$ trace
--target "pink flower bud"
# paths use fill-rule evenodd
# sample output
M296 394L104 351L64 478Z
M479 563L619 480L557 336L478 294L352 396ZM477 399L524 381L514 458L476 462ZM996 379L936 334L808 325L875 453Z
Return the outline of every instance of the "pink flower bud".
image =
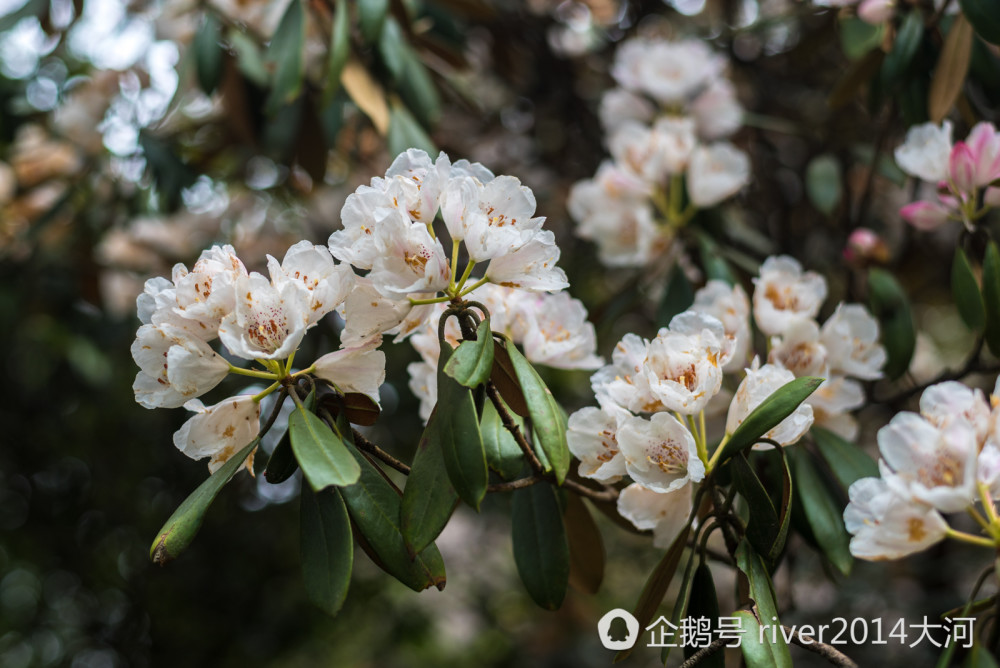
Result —
M864 0L858 7L858 16L867 23L874 25L878 25L890 19L895 11L895 0Z
M882 238L869 228L857 228L850 234L843 252L844 259L853 264L863 265L869 263L884 263L888 261L890 256L888 247Z
M969 194L974 193L976 188L976 159L966 142L957 142L952 149L949 160L949 171L951 180L958 193Z
M917 201L900 208L900 215L908 222L918 229L925 230L934 230L948 220L950 210L941 204L928 201Z
M975 160L975 182L977 186L985 186L1000 177L1000 135L991 123L981 122L974 127L968 137L967 142Z

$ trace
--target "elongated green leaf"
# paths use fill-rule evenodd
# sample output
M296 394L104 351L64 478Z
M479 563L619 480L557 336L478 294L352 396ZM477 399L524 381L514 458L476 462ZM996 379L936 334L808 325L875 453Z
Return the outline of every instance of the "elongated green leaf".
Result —
M329 486L345 486L357 482L361 472L359 466L339 437L321 420L311 412L297 408L289 417L289 427L292 449L309 484L317 491Z
M162 527L150 550L150 558L160 566L176 558L192 541L204 520L204 514L222 488L235 474L258 445L260 439L257 438L231 458L195 490L174 512Z
M398 82L402 78L407 61L414 57L407 44L405 35L397 21L391 16L386 18L378 41L378 51L384 65L391 75L393 80Z
M524 395L536 439L561 486L569 469L570 455L566 438L566 417L549 390L532 366L517 349L512 341L508 339L506 345L507 352Z
M928 112L932 122L939 123L947 116L961 93L970 66L974 36L972 27L962 14L958 14L948 32L940 53L931 84L928 102Z
M590 595L597 594L603 579L605 564L605 549L600 531L584 501L577 494L568 493L566 497L566 506L564 514L564 520L569 550L570 567L569 574L569 583L575 588Z
M512 538L515 561L519 575L529 594L536 604L546 609L555 610L561 606L567 589L570 570L570 555L561 509L555 489L547 483L540 483L514 491L512 501Z
M359 15L360 30L363 37L368 43L375 43L381 35L386 20L389 4L389 0L357 0Z
M226 33L226 40L235 54L235 59L238 70L251 82L262 88L267 86L270 78L261 48L254 39L235 27L229 29Z
M295 473L299 467L291 447L290 432L286 430L268 460L264 473L265 480L272 484L278 484L285 481Z
M960 246L956 248L951 274L951 284L953 297L957 308L963 320L971 330L980 330L985 325L985 310L983 298L974 272L967 256Z
M487 464L489 468L497 473L505 480L511 480L517 477L521 471L524 464L524 455L511 434L504 426L499 415L491 402L487 401L484 405L481 421L481 430ZM514 422L518 423L523 433L523 423L516 417Z
M488 483L488 472L485 452L479 426L479 419L471 390L461 385L444 372L453 354L449 345L443 343L439 361L437 399L438 425L432 433L438 437L443 460L453 487L461 499L478 511Z
M340 609L347 595L353 566L353 544L350 520L342 498L336 489L328 489L314 493L309 486L303 486L300 501L300 536L302 573L307 594L310 600L330 615L335 615Z
M726 259L719 251L719 247L709 234L703 232L698 234L701 262L707 279L724 281L731 286L735 284L735 278Z
M267 114L274 115L284 106L295 100L301 92L304 74L305 16L302 0L292 0L285 12L270 43L267 54L267 60L274 65L274 75L271 92L266 104Z
M348 11L348 2L337 2L331 32L331 42L329 48L325 89L323 95L322 104L324 108L329 106L340 87L341 75L350 55L350 27Z
M985 327L984 336L990 350L995 355L1000 355L1000 253L995 242L990 242L987 248L983 265L983 283L982 292L985 310Z
M872 268L869 273L869 288L872 312L880 323L883 344L887 353L887 361L884 369L886 376L893 380L907 371L914 352L916 337L909 301L905 292L893 276L888 271L878 268Z
M400 515L401 532L410 554L417 554L434 541L446 525L459 499L450 481L441 450L440 438L437 433L441 421L435 408L418 444L403 494Z
M845 575L849 575L853 564L853 559L849 550L849 536L845 528L843 518L843 507L832 495L828 486L814 466L808 452L800 450L787 453L792 458L796 482L795 489L796 495L803 507L804 513L815 539L830 562Z
M688 536L690 532L690 524L686 524L671 544L663 558L647 579L634 610L633 615L639 622L641 630L647 628L661 604L676 571L682 555L685 549ZM613 662L618 663L631 655L632 649L619 651Z
M673 607L669 621L675 627L679 627L681 620L687 616L686 612L689 604L695 569L698 558L695 550L688 550L686 564L681 579L679 589ZM661 660L665 666L673 648L668 645L672 643L667 643L661 650Z
M428 70L416 54L411 52L411 56L406 62L402 78L398 84L400 93L408 108L412 110L417 119L422 123L424 127L431 128L437 121L440 116L441 104L439 93Z
M754 601L762 623L774 628L780 624L771 578L761 558L753 549L745 538L740 544L736 553L738 568L748 577L750 598ZM779 631L773 635L769 633L765 634L765 640L772 640L766 644L773 659L773 665L779 668L792 668L792 663L787 644ZM748 640L744 634L743 641Z
M219 83L222 71L223 55L219 42L221 37L221 28L217 18L211 13L206 13L204 21L195 36L192 45L194 51L199 85L205 93L210 95L215 89Z
M675 263L668 276L666 288L657 312L657 325L664 328L674 316L688 309L694 301L694 290L679 264Z
M690 590L689 602L685 616L692 619L707 619L713 641L719 625L718 620L721 615L712 573L707 561L702 560L695 571ZM719 651L700 661L698 665L702 668L725 668L725 651ZM688 658L700 648L692 646L685 646L685 657Z
M881 74L883 86L890 88L901 79L913 60L918 50L923 37L924 29L924 23L921 11L914 9L906 14L897 33L891 50L884 61Z
M410 148L419 148L432 154L437 151L434 142L413 116L404 104L394 100L391 104L387 141L391 153L401 153Z
M847 57L851 60L858 60L873 49L878 48L882 43L884 31L884 25L872 25L856 17L851 16L840 21L840 29L841 47Z
M846 490L858 479L866 477L877 477L879 474L876 462L858 446L847 441L835 433L821 427L814 426L810 432L820 452L841 485Z
M747 538L759 554L770 555L778 537L781 527L779 513L764 486L744 456L736 456L731 459L730 466L736 488L746 501L750 514L746 532Z
M486 382L490 377L493 365L494 349L492 334L489 319L485 319L480 324L477 331L477 339L473 341L463 341L452 354L445 367L445 373L453 378L462 385L469 388L474 388Z
M806 171L806 181L807 193L812 204L821 212L829 216L834 212L842 197L842 184L840 174L840 166L836 158L828 153L813 158L808 165Z
M995 45L1000 45L1000 0L959 0L959 4L964 15L977 33L982 39Z
M444 565L439 552L434 544L430 544L413 559L409 554L399 526L401 499L397 491L361 453L351 446L349 450L361 469L360 479L355 484L341 488L340 492L350 515L360 534L377 557L379 566L406 586L418 592L432 586L443 589L446 581Z
M781 387L769 396L756 408L751 412L722 445L723 450L719 458L720 463L725 462L730 457L751 446L795 411L800 404L822 384L824 378L808 377L799 377Z
M998 668L1000 665L992 654L979 643L973 645L966 657L964 668ZM953 646L958 643L952 643Z
M746 665L750 668L773 668L777 665L769 643L761 641L760 624L751 612L744 610L735 611L732 616L740 620L741 638L740 648Z

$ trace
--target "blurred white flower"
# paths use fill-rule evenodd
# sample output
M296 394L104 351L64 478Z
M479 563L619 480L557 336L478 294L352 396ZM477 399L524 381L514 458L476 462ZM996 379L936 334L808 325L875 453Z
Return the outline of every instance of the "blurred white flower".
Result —
M802 272L802 268L798 261L788 256L773 256L766 259L760 268L760 277L754 279L753 308L755 320L759 328L767 335L779 335L784 333L796 322L815 317L827 295L827 286L824 278L813 272Z
M895 149L894 155L897 163L902 170L925 181L936 183L947 178L949 173L949 159L952 148L952 125L950 121L944 121L940 126L934 123L926 123L913 126L908 130L904 143Z
M750 182L750 162L747 154L728 143L721 142L705 146L700 146L693 151L687 173L687 188L691 201L700 208L711 207L736 193Z
M732 286L721 280L709 280L706 285L695 293L694 301L690 310L715 317L723 324L726 342L725 349L729 358L722 368L726 372L732 372L742 369L748 361L748 355L752 341L749 319L750 305L747 295L739 284Z
M945 538L948 527L941 515L929 506L898 495L880 478L863 478L852 484L849 490L850 501L844 512L844 519L847 530L853 535L850 544L850 551L856 557L868 560L898 559L927 548Z
M879 328L878 323L865 307L858 304L848 304L840 303L833 315L822 326L821 340L827 351L827 358L832 372L867 380L874 380L882 377L882 369L886 360L886 350L879 342Z
M727 415L726 432L731 435L755 408L773 393L796 378L791 371L772 364L759 365L759 360L755 358L734 396ZM814 420L812 407L806 402L798 406L795 411L763 436L776 442L783 446L790 445L798 441L812 425Z

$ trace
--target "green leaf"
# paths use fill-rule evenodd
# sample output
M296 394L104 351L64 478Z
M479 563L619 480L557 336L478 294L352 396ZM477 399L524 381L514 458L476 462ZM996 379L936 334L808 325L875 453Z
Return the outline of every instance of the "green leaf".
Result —
M667 285L657 313L657 326L666 327L674 316L688 309L694 301L694 290L679 264L675 263L671 269L667 279Z
M399 526L401 499L397 491L376 467L352 446L350 452L360 467L361 473L357 482L340 490L349 513L358 531L378 558L380 567L405 585L418 592L432 586L443 589L446 583L444 564L435 545L431 544L413 558L409 554Z
M740 639L741 637L740 648L746 665L750 668L773 668L777 665L769 643L761 641L760 624L756 618L751 612L744 610L739 610L734 612L732 616L740 620L739 628L741 629Z
M209 12L205 14L204 20L194 38L192 46L194 54L199 85L204 92L210 95L218 85L221 77L223 60L223 53L220 47L221 27L215 15Z
M567 493L564 520L569 552L569 583L575 588L587 594L593 595L597 593L603 580L605 565L605 549L600 531L582 498L572 493Z
M1000 665L989 651L977 642L968 653L964 664L964 668L998 668ZM958 643L952 643L953 646Z
M352 484L358 481L361 472L358 465L340 438L322 420L312 413L302 408L298 408L289 416L289 427L292 449L306 478L314 490L318 491L329 486L343 486Z
M533 431L541 450L555 474L558 484L562 484L569 469L570 455L566 438L566 417L550 391L532 366L517 349L513 342L508 339L506 343L506 349L526 401Z
M328 614L335 615L343 605L349 587L353 564L353 543L350 521L343 499L335 488L314 493L308 485L302 487L300 503L300 537L302 574L308 598Z
M780 624L771 578L761 558L753 549L745 538L737 549L736 555L738 568L747 576L749 587L749 596L755 603L761 622L773 628ZM765 644L772 657L773 663L765 663L762 665L773 665L777 668L792 668L792 663L787 644L779 631L774 638L776 641ZM761 665L748 661L749 666ZM743 634L743 643L748 639L746 634ZM772 635L767 633L765 639ZM754 640L760 639L755 635Z
M951 274L951 285L953 297L960 315L968 327L973 330L980 330L985 325L985 308L983 298L974 272L967 256L960 246L956 248Z
M822 384L823 378L806 376L797 378L781 387L770 395L756 408L751 412L722 445L723 450L717 461L721 464L737 453L755 444L770 431L795 411L800 404Z
M267 61L274 66L274 74L271 92L266 103L266 112L270 115L274 115L283 107L296 99L301 93L305 68L303 53L305 42L305 16L302 0L292 0L285 12L268 47Z
M708 280L722 280L731 286L735 285L735 278L726 259L719 251L719 247L708 233L699 232L698 237L702 267Z
M361 33L364 39L369 43L374 43L378 39L382 32L385 23L389 5L389 0L357 0L359 15L359 21Z
M431 433L438 437L443 460L452 484L461 499L478 511L488 484L488 472L484 447L479 425L479 418L471 390L461 385L444 372L453 354L449 344L442 342L437 381L437 428Z
M985 310L985 327L984 336L990 350L995 355L1000 356L1000 253L995 242L991 241L987 247L983 265L983 282L982 293Z
M441 103L439 93L429 72L417 55L411 52L409 59L406 61L402 78L398 83L399 91L406 104L425 127L431 127L437 122L441 111Z
M825 154L813 158L808 165L806 171L806 181L807 193L812 204L821 212L829 216L835 211L842 197L842 186L839 163L833 155Z
M494 348L490 322L488 318L479 323L476 341L463 341L454 352L445 367L445 373L467 388L474 388L486 382L490 377L493 365Z
M868 281L872 313L879 320L882 334L882 342L887 352L887 360L884 370L888 379L896 379L907 371L914 352L916 337L909 301L903 289L889 271L879 268L871 268ZM998 275L998 293L1000 293L1000 275Z
M446 525L460 498L452 485L442 456L440 438L437 433L441 421L436 409L432 413L417 447L403 493L400 515L401 532L410 554L417 554L434 541Z
M407 61L414 57L407 44L405 36L397 21L391 16L386 19L378 40L378 51L383 63L394 81L399 81L403 76Z
M837 434L822 427L814 426L810 432L820 452L839 482L846 491L856 480L867 477L878 477L879 473L877 463L858 446L845 440Z
M721 615L712 573L707 561L701 560L695 572L691 586L688 606L686 612L686 617L693 619L707 619L714 640L719 625L718 620ZM725 668L725 651L721 650L703 659L698 664L700 668ZM698 650L694 647L686 646L684 654L687 659Z
M883 64L881 73L883 85L888 89L900 80L912 62L920 46L924 31L924 23L922 15L918 8L908 12L904 18L896 35L894 43Z
M292 476L300 468L291 447L290 431L286 431L271 454L264 471L264 477L270 484L280 484Z
M845 528L842 506L833 496L826 482L816 469L808 452L798 450L787 454L792 458L796 483L795 492L803 507L805 517L817 542L825 555L836 568L845 575L849 575L853 564L853 559L849 549L850 538Z
M348 12L348 2L337 2L332 26L326 77L326 86L323 94L322 107L327 108L340 88L340 81L341 75L350 55L350 26Z
M671 544L663 558L649 575L632 614L639 622L641 630L649 626L662 602L679 564L680 559L685 549L688 536L690 532L690 524L686 524ZM619 651L613 662L618 663L631 655L632 649Z
M841 47L847 57L851 60L858 60L874 49L878 48L882 42L885 27L881 24L872 25L856 17L850 17L840 21L840 29Z
M226 40L231 46L236 55L236 63L239 70L249 81L259 87L266 87L270 77L260 47L256 41L243 32L235 28L230 28L226 34Z
M781 534L783 521L767 490L756 474L745 456L735 456L729 462L736 488L746 501L749 509L749 520L746 531L747 538L759 554L766 555L772 562L783 546L784 538Z
M1000 0L959 0L959 4L964 15L977 33L982 39L995 45L1000 45Z
M695 569L695 564L698 560L695 550L688 550L686 565L682 576L669 620L674 626L679 626L686 613L689 604ZM672 647L666 646L661 649L661 660L666 666Z
M387 135L387 143L391 154L396 154L404 152L410 148L418 148L424 150L430 154L434 154L437 150L433 141L403 104L395 100L391 102L389 125Z
M561 606L567 589L570 569L570 555L561 509L555 490L550 484L542 482L514 491L512 501L512 538L515 561L519 575L529 594L536 604L548 610L556 610Z
M484 405L481 421L481 430L487 464L489 468L497 473L505 480L512 480L518 476L524 466L524 455L511 433L505 428L499 415L492 403L487 401ZM514 420L524 433L523 424L521 420L515 416Z
M196 488L174 512L160 530L150 550L150 557L157 565L163 565L174 559L190 544L202 525L205 513L222 488L235 474L258 445L259 436L231 458Z

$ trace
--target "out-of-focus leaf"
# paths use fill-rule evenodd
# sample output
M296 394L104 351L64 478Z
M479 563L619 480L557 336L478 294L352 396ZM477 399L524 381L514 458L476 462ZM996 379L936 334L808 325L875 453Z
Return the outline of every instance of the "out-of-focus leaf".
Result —
M481 431L488 467L506 480L511 480L517 477L524 465L523 453L514 438L504 426L498 412L489 400L484 406L481 421ZM523 423L520 427L523 433Z
M845 528L843 518L843 509L838 501L834 499L829 488L812 463L808 452L800 451L789 451L788 456L792 458L796 481L795 492L802 504L805 516L810 526L813 535L823 552L833 565L845 575L849 575L853 564L853 560L849 548L849 537Z
M437 409L435 433L439 440L443 460L453 487L461 499L478 511L488 483L488 473L484 448L479 425L479 418L471 391L446 374L445 369L453 354L449 345L442 343L437 380Z
M411 51L410 58L406 61L402 78L398 86L401 96L408 107L425 127L432 127L437 121L440 115L441 105L439 93L429 72L417 55Z
M566 435L566 417L550 391L532 366L517 349L509 338L506 343L508 355L527 403L532 429L536 440L541 450L538 456L544 455L556 477L558 484L562 484L569 469L570 457Z
M199 85L206 94L211 94L219 83L222 71L223 53L219 43L221 35L220 30L220 25L214 14L206 13L203 22L194 38L192 46L195 56L197 73Z
M357 60L349 59L343 68L341 75L341 82L351 99L372 122L379 134L384 135L388 134L390 123L390 111L383 89Z
M376 42L382 33L386 18L389 6L389 0L357 0L360 29L362 36L367 42L372 43Z
M808 164L806 172L806 181L807 191L810 201L819 211L830 216L836 209L842 197L842 184L840 176L840 165L836 158L828 153L816 157Z
M835 433L821 427L813 426L810 432L820 452L841 485L846 491L856 480L866 477L877 477L879 474L876 462L858 446L847 441Z
M675 263L668 276L666 288L657 313L657 323L659 327L665 327L674 316L688 309L694 301L694 290L679 264Z
M887 361L883 371L889 379L896 379L908 370L913 355L916 337L909 301L904 291L892 274L882 268L871 268L868 282L872 314L879 320L883 343L887 352Z
M490 321L487 317L479 324L476 341L463 341L452 354L445 368L445 373L467 388L474 388L486 382L490 377L492 371L494 351L493 339L490 327Z
M929 94L929 78L914 75L906 79L902 88L896 94L905 125L910 126L928 121L927 101Z
M892 47L883 64L881 73L883 85L888 89L901 79L913 60L918 50L924 34L924 22L921 12L917 9L913 9L906 14L897 33Z
M847 71L834 87L829 96L828 101L829 106L834 109L839 109L854 99L866 83L870 82L878 75L886 54L879 47L874 47L859 60L851 64Z
M194 184L197 179L197 174L186 165L164 142L147 132L140 132L139 141L158 192L163 199L162 205L165 211L175 211L180 203L182 190Z
M928 102L928 112L932 122L939 123L947 116L961 92L971 61L973 38L973 28L962 14L958 14L947 34L933 75ZM1000 12L1000 1L995 8Z
M587 594L597 594L603 579L605 564L605 549L600 531L582 498L572 493L567 493L564 520L569 550L569 583L575 588Z
M350 55L350 27L348 11L348 2L337 2L331 32L331 40L328 59L325 89L323 95L323 108L328 107L341 84L341 75Z
M446 525L460 498L451 484L441 451L440 437L437 432L441 421L435 408L418 444L404 490L401 504L400 521L402 535L411 554L417 554L434 541Z
M708 280L721 280L732 286L736 282L728 263L725 258L719 251L718 244L706 233L699 233L698 238L702 267Z
M857 60L867 54L873 49L877 49L883 40L884 25L872 25L856 17L848 17L840 22L840 30L841 46L844 53L850 60Z
M395 154L402 153L411 148L419 148L433 155L437 150L433 141L402 102L392 101L387 139L390 153Z
M398 82L402 78L407 61L414 57L407 45L406 38L397 21L391 16L386 19L378 41L378 50L382 61L394 80Z
M957 308L964 322L973 330L980 330L985 325L985 306L978 282L967 256L960 246L956 248L951 274L951 280L952 294Z
M267 114L273 115L301 94L304 74L305 16L302 0L292 0L285 12L268 47L267 59L274 67L274 75L271 92L266 105Z
M982 293L985 310L985 327L984 336L991 352L995 355L1000 355L1000 252L995 242L990 242L987 247L983 265L983 280Z
M265 87L268 83L269 77L260 46L249 36L235 27L226 32L226 40L231 46L236 55L236 62L238 70L251 82L260 87Z
M401 500L398 493L375 467L358 451L351 446L350 450L361 469L360 479L355 484L342 488L340 492L356 527L378 559L378 565L402 583L417 592L432 586L443 589L446 581L443 561L439 552L434 544L430 544L414 558L410 556L399 527Z
M739 545L736 554L738 568L747 576L749 587L749 594L755 603L761 619L772 628L780 623L771 578L760 556L753 549L745 538ZM774 637L776 641L765 644L772 657L773 663L764 665L773 665L777 668L793 668L788 646L780 632ZM748 665L755 666L760 664L752 663L748 661ZM744 635L743 640L748 640Z
M1000 665L992 654L979 643L973 645L972 649L968 653L964 664L964 668L998 668ZM958 643L952 643L953 646Z
M633 612L633 616L639 621L640 629L648 627L661 603L674 576L685 548L690 530L690 524L686 524L678 534L657 566L649 575ZM618 651L613 662L618 663L631 655L632 649Z
M190 544L203 522L205 513L222 488L235 474L258 445L259 437L232 457L198 487L175 511L165 523L159 532L150 550L150 558L160 566L174 559Z
M527 402L519 384L511 359L507 352L505 341L494 338L494 362L491 380L508 407L521 417L525 418L529 416Z
M353 544L350 520L342 498L336 489L329 489L316 493L308 486L302 486L300 505L300 536L302 573L307 594L310 600L330 615L335 615L340 609L347 595L353 566Z
M976 32L982 39L995 45L1000 45L1000 0L958 0L963 14Z
M560 505L554 487L544 482L513 491L512 506L512 539L516 566L521 579L532 599L541 607L551 610L559 609L564 599L569 579L570 567L569 548Z
M739 452L753 445L768 432L793 413L798 406L823 383L823 378L806 376L797 378L781 387L765 399L758 407L754 409L729 437L722 446L723 450L718 459L720 464Z
M712 573L707 561L701 560L694 574L686 614L686 618L697 619L707 619L713 639L719 626L718 621L721 615ZM702 668L725 668L725 651L719 651L700 661L698 665ZM692 646L685 646L684 657L689 658L699 649Z
M329 486L341 486L350 485L358 481L361 470L339 436L334 433L323 421L310 411L297 408L289 417L289 430L291 438L292 449L305 477L314 490L318 491Z

